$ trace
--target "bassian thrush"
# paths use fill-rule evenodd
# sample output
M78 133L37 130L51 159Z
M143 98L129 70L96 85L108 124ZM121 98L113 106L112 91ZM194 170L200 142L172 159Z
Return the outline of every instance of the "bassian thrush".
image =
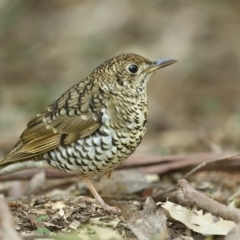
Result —
M98 203L106 210L112 212L117 212L116 208L108 206L100 196L92 184L89 178L97 175L101 175L111 171L132 154L140 143L146 130L148 109L147 84L152 73L158 69L168 66L176 62L176 60L170 59L160 59L152 61L136 54L121 54L121 55L110 58L96 68L89 76L73 86L63 94L46 109L29 122L20 139L9 154L0 160L0 173L1 175L25 169L34 168L48 168L50 167L62 170L66 172L79 175L85 181Z

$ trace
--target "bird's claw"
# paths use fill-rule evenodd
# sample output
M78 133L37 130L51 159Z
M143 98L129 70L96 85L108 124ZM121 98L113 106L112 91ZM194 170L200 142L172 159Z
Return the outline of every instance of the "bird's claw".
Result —
M115 215L119 215L121 214L121 210L116 207L113 207L108 205L104 202L99 202L99 204L103 209L111 214Z

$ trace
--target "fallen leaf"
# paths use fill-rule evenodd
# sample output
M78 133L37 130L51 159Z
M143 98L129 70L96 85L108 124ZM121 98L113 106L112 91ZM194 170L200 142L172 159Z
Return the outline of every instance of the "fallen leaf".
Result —
M140 210L135 206L128 203L124 204L124 203L120 205L121 210L124 218L125 219L128 226L138 239L138 240L161 239L167 239L168 235L166 223L166 219L167 219L165 215L161 210L162 209L158 209L153 199L149 197L145 202L143 208L143 210Z
M209 213L205 213L204 215L202 210L200 210L192 209L178 205L169 201L168 201L164 203L156 203L159 205L166 210L167 210L172 218L182 223L190 229L196 232L200 233L204 235L227 235L236 224L232 221L224 220Z

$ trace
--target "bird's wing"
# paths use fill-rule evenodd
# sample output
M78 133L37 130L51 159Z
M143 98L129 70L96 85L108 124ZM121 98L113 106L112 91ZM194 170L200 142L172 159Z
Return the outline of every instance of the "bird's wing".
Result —
M101 126L101 117L100 106L96 107L93 103L94 99L94 93L99 89L94 89L94 86L86 86L83 81L71 88L55 101L44 111L34 119L28 123L27 127L21 136L19 141L13 149L0 163L0 165L6 164L10 162L20 161L26 159L45 153L62 145L70 144L81 138L83 138L92 134Z

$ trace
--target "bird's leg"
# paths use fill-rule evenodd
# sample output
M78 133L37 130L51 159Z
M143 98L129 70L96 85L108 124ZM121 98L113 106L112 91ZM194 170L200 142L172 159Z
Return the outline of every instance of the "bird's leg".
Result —
M88 177L85 177L81 176L81 177L85 182L89 188L91 192L95 198L97 202L97 203L101 205L103 209L111 213L118 214L120 213L120 210L115 207L110 207L112 206L107 205L98 193L94 186L93 185Z
M112 169L110 172L109 170L106 174L107 178L109 179L110 178L112 174Z

